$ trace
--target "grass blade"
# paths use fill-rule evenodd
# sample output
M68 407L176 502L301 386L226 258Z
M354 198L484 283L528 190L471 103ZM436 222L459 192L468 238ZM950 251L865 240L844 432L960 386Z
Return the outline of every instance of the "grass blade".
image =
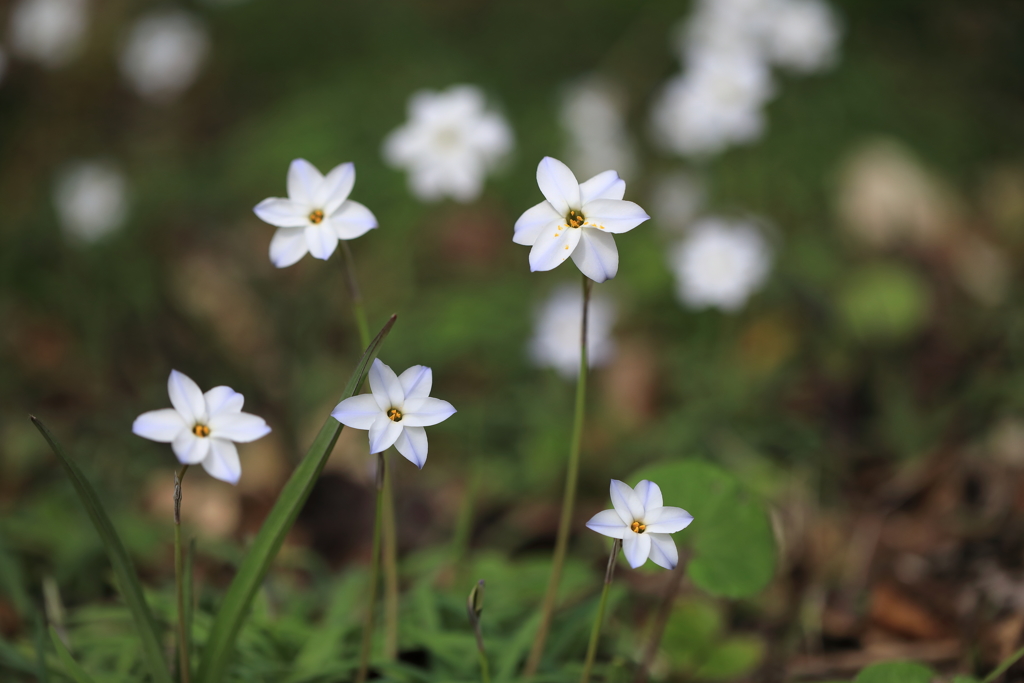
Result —
M65 673L77 683L96 683L75 660L62 641L53 626L49 626L49 631L50 637L56 649L58 656L64 667Z
M234 652L235 641L255 594L269 569L270 565L308 497L328 458L342 430L342 424L329 417L303 459L293 472L260 530L227 591L210 631L201 660L197 683L220 683L224 678ZM368 347L345 389L342 400L355 394L363 382L369 368L396 319L393 315Z
M143 658L154 683L172 683L149 607L144 598L142 589L131 561L125 548L103 507L95 491L75 462L68 455L52 433L38 418L31 416L31 420L46 440L64 468L101 539L109 557L121 594L133 617L142 646Z

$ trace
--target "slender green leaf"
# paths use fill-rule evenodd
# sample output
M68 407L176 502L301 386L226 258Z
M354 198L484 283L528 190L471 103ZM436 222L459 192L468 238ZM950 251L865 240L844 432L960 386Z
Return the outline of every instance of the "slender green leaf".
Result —
M189 542L187 554L185 560L183 583L183 588L185 600L184 620L187 646L190 654L195 652L193 644L193 621L196 602L194 582L194 566L196 550L196 538L192 537Z
M50 430L37 418L32 415L31 420L46 440L64 468L98 533L106 550L116 577L118 586L135 622L147 668L155 683L171 683L171 678L163 657L163 653L150 610L128 553L104 509L97 494L78 466L67 454Z
M64 667L66 674L78 683L96 683L75 660L62 641L53 626L49 626L49 631L50 637L56 649L58 656Z
M198 683L219 683L223 680L234 651L237 636L255 595L281 545L313 488L342 430L342 425L329 416L308 451L287 482L273 508L264 522L227 592L213 623L203 654L197 679ZM345 389L342 400L353 396L362 384L370 365L376 357L380 347L395 322L396 316L392 316L368 347Z

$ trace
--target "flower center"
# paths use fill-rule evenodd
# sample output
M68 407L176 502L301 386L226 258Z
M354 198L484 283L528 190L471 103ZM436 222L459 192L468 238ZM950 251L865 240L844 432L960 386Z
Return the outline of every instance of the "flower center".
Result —
M199 437L208 437L210 433L210 429L207 425L197 424L192 428L192 433Z
M581 228L585 221L585 217L581 212L571 208L569 212L566 216L566 220L569 227L574 228Z
M637 521L634 521L630 527L633 532L638 533L643 533L647 526Z
M323 221L325 216L324 212L320 209L316 209L308 215L308 219L314 224L318 224Z
M394 422L400 422L402 419L402 413L396 408L392 408L387 411L387 417Z

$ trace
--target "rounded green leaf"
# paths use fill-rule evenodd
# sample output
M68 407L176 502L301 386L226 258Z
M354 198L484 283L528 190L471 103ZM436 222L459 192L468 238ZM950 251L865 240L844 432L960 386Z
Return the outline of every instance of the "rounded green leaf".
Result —
M693 554L687 567L688 575L696 585L714 595L735 598L749 597L761 591L772 578L776 561L775 539L766 510L730 473L713 464L697 460L681 460L649 466L637 473L631 480L649 479L661 487L666 505L682 507L695 517L690 527L675 535L677 542L692 546Z
M762 640L755 636L737 636L724 641L710 650L705 661L696 672L696 678L706 680L724 681L731 680L741 677L753 670L762 660L765 650L765 646Z
M934 675L932 671L926 667L912 662L889 662L870 666L861 671L855 679L855 683L930 683Z

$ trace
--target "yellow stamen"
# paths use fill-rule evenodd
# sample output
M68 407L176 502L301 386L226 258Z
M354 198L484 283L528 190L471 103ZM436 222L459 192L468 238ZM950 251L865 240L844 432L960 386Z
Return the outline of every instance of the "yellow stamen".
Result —
M308 218L312 223L317 224L321 223L324 219L325 215L322 209L316 209L309 214Z
M199 437L208 437L210 433L210 429L207 425L196 424L192 430L195 435Z
M585 219L582 213L572 208L566 216L568 227L575 228L581 228L585 222Z
M399 410L395 408L390 408L387 413L387 417L394 422L398 422L402 420L402 414Z
M638 533L642 533L646 530L646 525L639 523L641 522L634 521L630 527L633 532Z

